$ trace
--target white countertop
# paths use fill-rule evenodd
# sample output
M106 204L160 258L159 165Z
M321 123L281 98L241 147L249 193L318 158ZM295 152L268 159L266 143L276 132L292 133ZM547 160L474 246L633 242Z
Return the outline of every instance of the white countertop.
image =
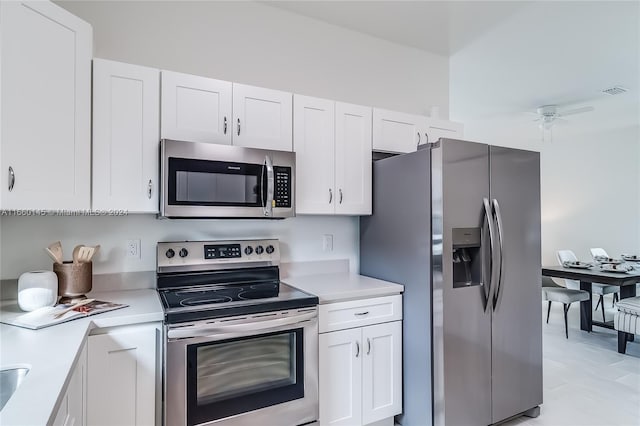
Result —
M318 274L285 278L283 282L306 292L318 296L320 304L330 303L350 300L399 294L404 291L404 286L399 284L351 273L332 273L328 274Z
M163 310L156 290L152 289L139 290L104 292L92 292L89 297L113 302L128 304L128 307L74 320L38 330L31 330L9 325L0 324L0 368L26 367L30 369L25 379L0 413L0 424L9 426L20 425L43 425L48 423L56 411L63 391L86 337L92 329L163 321ZM0 304L0 316L21 314L16 301L5 301Z

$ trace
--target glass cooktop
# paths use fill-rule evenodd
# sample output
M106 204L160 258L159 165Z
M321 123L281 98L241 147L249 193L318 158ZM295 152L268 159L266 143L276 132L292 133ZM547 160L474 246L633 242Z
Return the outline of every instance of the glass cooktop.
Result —
M159 291L165 313L166 322L173 323L256 313L318 305L318 297L306 293L278 281L249 284L235 285L202 287L177 289L167 289Z

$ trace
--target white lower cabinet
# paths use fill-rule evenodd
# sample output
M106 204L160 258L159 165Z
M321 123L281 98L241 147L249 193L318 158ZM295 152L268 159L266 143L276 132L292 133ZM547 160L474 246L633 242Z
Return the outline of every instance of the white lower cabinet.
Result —
M57 412L52 423L53 426L81 426L86 424L86 411L85 407L87 370L87 347L86 343L78 359Z
M382 424L393 424L393 417L402 412L402 328L401 313L396 310L394 314L395 321L322 333L319 337L319 366L320 424L335 426L355 426L375 423ZM363 300L361 309L353 312L357 321L371 322L364 317L372 314L368 307L376 306L376 299L386 302L391 299L387 297ZM353 309L354 302L345 302L328 305L330 306L345 305L343 312ZM320 318L321 325L324 319Z
M111 329L104 334L91 335L88 339L88 381L87 404L87 425L156 425L156 381L158 364L157 359L157 337L160 325L148 324L140 326L130 326Z

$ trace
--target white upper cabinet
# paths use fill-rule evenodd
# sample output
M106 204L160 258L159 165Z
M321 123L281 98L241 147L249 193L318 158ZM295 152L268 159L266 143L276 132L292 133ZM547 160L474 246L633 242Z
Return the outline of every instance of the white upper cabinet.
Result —
M17 2L1 1L0 6L1 95L0 138L0 209L88 209L90 205L90 158L92 29L90 25L51 2Z
M336 199L335 188L335 145L334 126L335 102L330 100L294 95L294 150L296 154L296 214L333 214Z
M335 166L337 199L335 205L335 214L358 215L372 214L372 108L336 102L335 111Z
M161 96L161 138L198 142L222 144L232 144L232 83L209 78L167 71L162 71Z
M93 187L92 206L94 210L121 209L134 212L157 213L159 204L158 157L160 116L159 78L161 73L156 69L99 59L95 59L93 67Z
M463 124L440 119L428 118L428 126L426 130L426 135L424 143L428 142L432 143L436 142L440 138L460 139L463 138Z
M373 150L377 151L393 153L403 153L415 151L418 145L425 142L424 132L427 127L427 117L375 108L373 110Z
M335 214L350 215L371 214L371 108L304 96L294 94L294 150L296 154L296 214Z
M234 122L233 145L271 150L292 151L292 93L234 83L233 88L233 112Z

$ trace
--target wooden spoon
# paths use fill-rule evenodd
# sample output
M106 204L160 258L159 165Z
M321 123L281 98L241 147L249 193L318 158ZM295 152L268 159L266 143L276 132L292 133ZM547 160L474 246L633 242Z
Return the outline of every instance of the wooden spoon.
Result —
M47 251L56 259L57 263L63 263L63 253L62 246L60 241L56 241L58 242L53 243L47 247Z
M44 249L54 262L54 263L58 264L62 264L62 262L61 262L53 251L47 247Z
M74 247L72 257L74 265L75 264L80 262L80 255L81 249L85 246L79 245L78 245Z

